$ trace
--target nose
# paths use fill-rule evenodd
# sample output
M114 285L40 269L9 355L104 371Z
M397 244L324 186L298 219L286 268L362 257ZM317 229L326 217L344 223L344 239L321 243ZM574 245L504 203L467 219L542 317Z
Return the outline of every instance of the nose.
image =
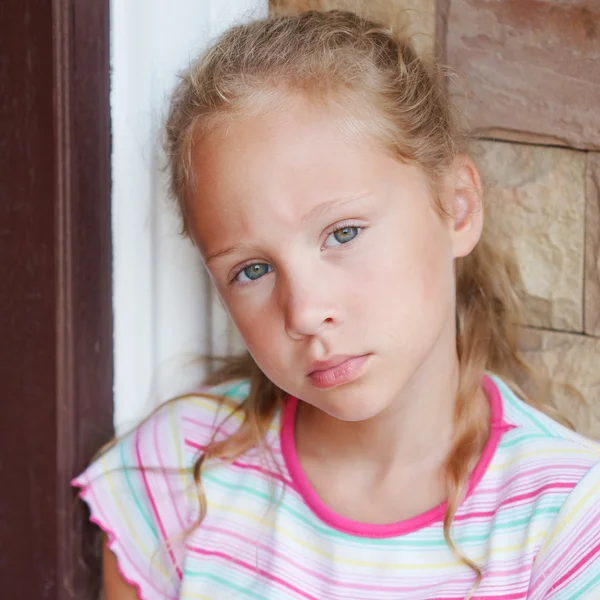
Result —
M316 277L306 278L295 277L294 279L289 278L283 283L280 297L284 316L286 332L290 338L296 340L317 335L327 329L335 326L341 322L341 313L338 302L339 299L335 298L332 282L324 279L320 280Z

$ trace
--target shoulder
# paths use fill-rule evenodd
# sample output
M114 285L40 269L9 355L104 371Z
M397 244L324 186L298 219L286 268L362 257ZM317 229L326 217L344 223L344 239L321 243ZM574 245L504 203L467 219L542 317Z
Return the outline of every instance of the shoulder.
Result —
M502 405L502 418L507 430L504 447L507 452L510 448L513 454L530 454L543 458L561 457L565 459L581 460L590 466L600 460L600 442L588 438L562 425L541 411L530 405L517 396L503 380L496 376L490 376L500 393Z
M239 381L210 388L203 388L169 401L158 408L136 428L113 443L80 475L72 481L80 490L80 496L89 506L92 520L107 534L109 547L117 557L120 569L125 579L138 585L144 592L143 598L177 597L178 584L181 579L185 554L183 539L198 518L199 502L191 467L196 458L211 441L223 435L229 435L240 421L239 410L248 394L248 383Z
M188 462L205 449L212 441L219 441L231 435L241 424L243 417L242 409L248 397L250 386L248 380L238 380L210 387L206 386L172 401L178 413L178 435L179 441L188 457Z
M501 397L503 434L495 454L492 465L496 485L494 489L502 491L498 500L510 510L512 515L525 515L528 534L531 544L533 565L528 599L543 600L566 598L600 598L600 444L570 430L522 400L498 377L490 376Z
M105 472L108 467L136 468L143 467L152 469L189 467L189 462L182 454L186 447L194 448L198 451L202 450L214 439L230 433L239 425L241 418L240 411L248 395L249 385L246 381L233 381L210 387L204 386L191 392L172 399L157 408L136 427L110 444L107 450L102 452L85 473L74 481L79 482Z
M512 498L518 498L520 503L526 502L532 511L548 516L549 512L559 510L576 486L593 471L600 462L600 444L565 427L522 400L499 378L491 377L501 396L503 433L495 452L491 467L499 489Z

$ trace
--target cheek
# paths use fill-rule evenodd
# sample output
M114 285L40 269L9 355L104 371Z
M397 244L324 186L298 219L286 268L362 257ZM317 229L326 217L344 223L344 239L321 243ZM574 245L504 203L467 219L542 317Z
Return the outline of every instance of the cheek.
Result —
M277 321L278 317L274 310L256 306L254 302L248 302L241 299L228 304L229 313L249 351L259 363L264 363L265 358L273 353L269 351L277 344L276 338L280 325Z
M425 320L432 318L437 312L446 307L453 295L453 265L451 249L447 247L445 233L436 231L428 235L414 235L408 231L398 232L382 243L379 259L373 261L374 266L371 276L371 285L365 285L377 294L371 297L370 310L376 305L381 307L380 315L389 320L393 318L405 328L410 327L412 322L416 328Z
M431 304L446 304L451 299L453 291L453 261L451 250L442 243L433 243L423 248L419 267L420 275L420 286L422 297L422 301Z

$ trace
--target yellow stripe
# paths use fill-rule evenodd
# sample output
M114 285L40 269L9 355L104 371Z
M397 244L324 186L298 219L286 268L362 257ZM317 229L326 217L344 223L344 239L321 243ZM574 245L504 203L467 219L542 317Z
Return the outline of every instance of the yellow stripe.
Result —
M196 396L182 397L181 399L189 402L204 410L210 414L211 418L216 415L220 408L219 404L222 403L233 410L239 406L239 404L229 398L207 395L206 397L202 396ZM243 412L239 411L232 414L228 419L239 425L243 422ZM267 431L279 431L280 427L277 419L273 419ZM223 418L229 414L227 413L223 413Z
M540 554L547 549L550 544L558 535L570 522L573 519L574 515L580 511L581 507L587 503L593 495L597 493L600 488L600 479L583 497L580 501L575 504L560 523L546 540L542 546L539 553Z
M488 467L488 471L501 471L514 464L520 462L529 457L549 454L556 455L556 449L546 449L542 450L538 450L530 452L524 454L520 454L513 459L509 461L501 463L493 463ZM597 460L599 458L597 454L587 449L567 449L561 450L561 455L566 455L570 454L575 455L584 455Z
M306 543L296 537L286 529L280 526L276 526L274 530L288 538L302 547L308 550L326 558L336 563L358 566L408 570L413 569L446 568L450 568L462 564L460 561L433 563L428 563L425 565L413 565L382 563L375 563L359 561L348 559L341 559L325 552L319 548ZM540 531L532 535L528 536L524 542L508 546L493 546L493 556L496 557L504 553L508 554L517 551L521 551L526 547L530 546L547 535L546 531ZM234 513L258 524L264 526L265 520L259 518L255 515L241 509L226 506L214 503L209 501L209 506L227 513ZM483 552L476 558L469 557L476 562L483 559L487 556L487 552Z
M121 500L121 495L117 491L112 478L110 465L104 464L107 468L103 471L116 506L121 516L123 522L127 528L130 536L148 561L150 565L154 568L154 559L156 552L151 555L147 547L143 544L138 534L136 529L132 527L133 521L127 513ZM164 577L169 577L163 565L159 565L159 572ZM103 463L107 463L105 454L101 459Z
M193 395L179 397L180 399L205 408L208 408L211 413L213 413L223 406L233 409L238 408L242 402L237 402L233 399L228 397L208 394L203 394L201 395Z
M215 509L225 513L231 513L236 514L263 527L267 524L278 533L286 537L297 545L334 563L339 564L355 566L369 567L392 570L399 569L403 570L420 569L425 570L439 568L451 568L463 564L456 559L450 562L430 563L422 565L410 565L375 562L368 562L350 559L340 558L324 551L320 548L306 543L281 526L277 525L273 528L273 524L245 510L216 503L208 500L208 509ZM486 554L482 553L476 560L482 559Z
M174 406L172 406L170 412L170 424L171 434L173 442L173 446L176 450L178 468L183 469L184 467L181 445L183 442L182 436L179 433L177 425L177 421Z
M526 538L525 542L510 546L495 546L492 548L494 557L503 553L511 553L517 551L522 551L525 547L529 546L534 542L541 538L543 539L547 534L547 532L542 530L535 534L536 535L531 535Z

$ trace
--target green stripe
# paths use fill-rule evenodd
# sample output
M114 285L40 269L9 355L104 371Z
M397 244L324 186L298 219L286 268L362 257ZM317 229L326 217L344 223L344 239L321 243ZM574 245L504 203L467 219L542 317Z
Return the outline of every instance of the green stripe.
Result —
M559 598L567 594L564 600L571 600L574 598L583 598L582 594L589 592L593 587L595 592L594 597L596 598L600 597L600 573L597 573L586 585L580 588L573 590L571 586L567 586L567 587L561 594ZM582 579L585 575L585 571L583 574L578 577L578 580ZM577 595L574 595L575 591Z
M546 435L541 433L535 432L524 432L516 430L518 431L518 435L510 436L510 433L502 437L500 444L500 448L506 448L521 444L525 442L531 441L546 440L548 439Z
M253 598L257 600L264 600L265 596L256 594L256 593L249 589L235 584L230 581L209 573L192 571L187 569L184 572L184 576L195 577L195 578L211 580L229 589L234 590L238 593L250 598Z
M531 422L547 435L553 436L554 435L534 414L533 410L515 395L506 385L502 380L494 376L493 379L500 391L505 404L510 404L510 407L524 416Z
M224 390L224 391L222 395L226 397L234 397L239 394L238 393L241 387L247 385L247 381L243 381L237 384L232 388ZM244 396L247 394L243 394L240 396Z
M133 469L126 464L125 459L124 452L125 440L122 443L118 444L120 453L121 462L123 469L124 476L130 491L133 499L146 523L158 542L159 538L157 531L148 514L144 509L132 484L129 475L129 471ZM130 442L132 446L135 441L135 437L133 435Z
M324 536L338 540L351 541L354 537L334 529L323 526L307 518L301 513L291 507L286 503L281 502L278 506L279 509L295 518L303 525L307 525L317 532ZM242 492L260 499L269 505L273 500L272 496L247 486L228 483L217 477L211 472L207 472L202 477L221 487L238 493ZM403 546L408 547L446 546L445 540L439 535L437 539L413 540L407 537L403 541ZM391 538L360 538L360 542L357 543L362 546L393 547L398 545L397 539ZM532 518L528 514L520 519L511 518L510 520L496 522L493 531L513 528L526 525ZM472 544L485 541L489 538L490 532L486 531L481 534L457 536L453 538L456 544ZM546 514L553 516L559 512L560 506L538 507L535 512L536 516ZM524 507L525 512L528 507ZM514 509L510 512L514 514Z

